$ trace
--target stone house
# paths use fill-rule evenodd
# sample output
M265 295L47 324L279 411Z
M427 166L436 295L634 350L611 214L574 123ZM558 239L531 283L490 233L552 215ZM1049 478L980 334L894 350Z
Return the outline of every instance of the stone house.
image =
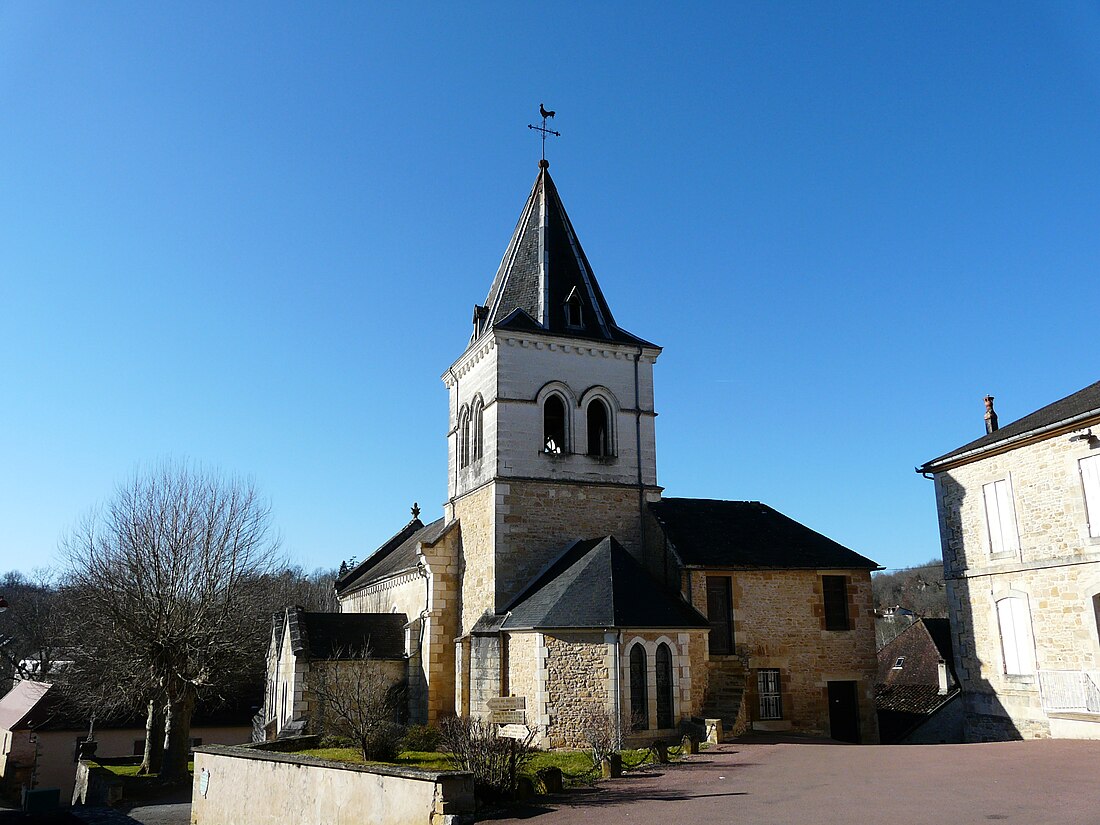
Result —
M610 719L630 742L675 737L686 719L720 718L727 729L788 729L858 741L878 741L872 694L876 668L870 573L877 564L760 503L664 498L657 482L653 368L662 348L618 327L543 161L484 303L473 306L470 341L441 378L448 392L448 496L442 518L425 525L414 506L412 521L335 583L342 615L362 613L408 615L411 719L432 722L455 712L536 727L543 747L582 745L585 720Z
M977 741L1041 737L1100 738L1100 438L1100 386L1100 381L1000 428L991 396L986 398L986 435L917 468L934 481L957 670L963 688L968 740Z
M875 702L879 721L880 739L883 744L925 744L958 743L964 741L963 711L959 683L954 671L954 660L949 619L943 618L927 618L916 620L878 651L879 672L875 690Z
M323 711L315 693L315 684L320 669L350 662L367 663L380 671L388 687L403 687L407 685L410 665L416 668L416 655L410 656L409 627L405 614L381 613L344 614L308 612L299 607L291 607L273 617L272 637L268 650L266 669L266 694L259 720L264 738L269 740L300 733L310 727L317 728L318 716Z

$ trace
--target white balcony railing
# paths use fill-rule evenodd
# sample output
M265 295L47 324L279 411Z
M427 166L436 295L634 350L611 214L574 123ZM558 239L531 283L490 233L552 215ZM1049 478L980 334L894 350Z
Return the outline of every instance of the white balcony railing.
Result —
M1045 670L1039 672L1040 692L1044 710L1048 712L1089 713L1100 714L1100 671L1096 670L1075 671L1063 670Z

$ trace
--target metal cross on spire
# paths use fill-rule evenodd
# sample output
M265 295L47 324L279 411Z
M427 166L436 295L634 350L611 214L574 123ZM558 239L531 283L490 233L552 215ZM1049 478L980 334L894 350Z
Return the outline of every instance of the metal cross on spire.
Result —
M547 120L555 117L556 112L552 110L547 110L541 102L540 104L540 112L542 119L541 126L528 124L528 128L540 133L542 146L542 160L545 164L545 149L546 139L548 135L560 137L561 133L547 127Z

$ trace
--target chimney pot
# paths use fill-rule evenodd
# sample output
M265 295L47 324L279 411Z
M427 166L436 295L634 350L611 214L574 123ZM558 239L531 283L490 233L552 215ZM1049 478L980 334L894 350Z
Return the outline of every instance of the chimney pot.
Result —
M988 394L984 399L986 410L984 417L987 434L993 433L999 429L997 414L994 409L994 397Z

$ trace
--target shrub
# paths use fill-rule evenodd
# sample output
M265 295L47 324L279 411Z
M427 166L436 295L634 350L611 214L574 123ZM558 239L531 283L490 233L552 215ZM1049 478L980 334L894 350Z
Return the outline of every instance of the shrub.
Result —
M528 729L528 736L523 740L499 736L493 724L464 716L445 719L440 726L441 741L445 750L449 753L460 768L471 772L474 776L475 792L481 800L512 798L516 795L518 772L533 755L531 745L536 730Z
M408 751L427 752L436 751L439 747L441 735L439 728L433 725L424 725L414 724L407 728L402 744L402 750Z

